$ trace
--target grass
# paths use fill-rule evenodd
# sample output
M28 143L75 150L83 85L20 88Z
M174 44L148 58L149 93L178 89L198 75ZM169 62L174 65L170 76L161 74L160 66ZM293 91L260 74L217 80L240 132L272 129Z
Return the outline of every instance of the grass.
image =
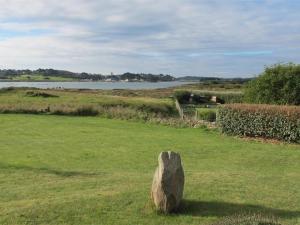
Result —
M47 103L55 103L72 102L80 104L81 103L91 103L107 105L118 105L122 104L133 105L147 103L168 104L172 105L172 100L167 98L163 99L154 98L146 97L132 97L120 96L106 95L99 92L92 92L94 91L88 92L89 91L76 92L64 90L56 90L52 89L46 90L24 89L16 89L0 93L0 103L11 103L13 104L21 102L27 102L31 104L34 103L41 104L45 102L45 99L41 98L33 98L26 96L28 92L34 91L39 92L43 92L58 96L61 98L49 98Z
M170 116L176 116L177 113L172 99L168 98L137 97L125 96L116 96L103 94L101 91L79 91L53 90L55 89L48 90L28 89L2 89L0 93L0 112L11 113L29 113L68 114L73 114L82 109L83 108L93 108L101 113L106 112L111 108L126 108L131 110L130 115L136 114L139 112L149 115L147 114L158 114L163 117Z
M197 112L197 118L200 119L212 122L216 121L216 116L217 108L196 108Z
M209 224L228 216L242 212L262 213L279 217L282 222L287 225L300 224L300 156L299 145L269 144L253 141L246 141L231 137L221 136L218 132L204 129L179 129L162 126L92 117L79 117L36 115L0 115L0 225L30 224L69 225L100 224ZM149 198L151 183L159 152L166 150L175 150L181 154L186 176L184 199L181 210L176 214L168 216L158 214L153 210Z

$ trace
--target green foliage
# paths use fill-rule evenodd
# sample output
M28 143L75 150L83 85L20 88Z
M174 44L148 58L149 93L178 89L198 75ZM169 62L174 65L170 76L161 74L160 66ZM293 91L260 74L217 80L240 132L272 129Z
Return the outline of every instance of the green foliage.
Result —
M194 91L194 93L195 93L202 96L206 96L210 98L213 96L217 96L218 99L220 103L227 103L225 104L234 103L242 103L244 97L242 92L238 92L222 91Z
M205 120L205 121L214 122L216 119L216 109L210 108L200 108L196 109L197 111L197 115L198 119Z
M187 103L188 103L191 95L191 92L184 90L178 90L180 91L176 91L174 94L174 96L178 101L178 102L182 104Z
M109 79L116 81L122 80L137 81L147 81L151 82L166 81L173 81L176 79L170 75L158 74L159 75L153 74L145 74L141 73L137 74L131 73L125 73L122 75L106 75L86 73L85 72L81 73L76 73L68 71L51 69L23 70L11 70L13 69L5 70L0 70L0 79L4 79L24 81L35 81L50 80L60 81L83 80L88 80L99 81Z
M225 105L219 108L217 118L218 125L223 133L234 135L241 135L255 137L260 137L276 139L292 142L296 142L300 143L300 107L294 106L278 106L272 105L238 104L233 104L231 105Z
M6 88L1 88L0 90L0 94L3 93L12 92L18 90L18 88L12 87L8 87Z
M58 95L54 95L46 92L41 92L27 91L25 95L31 97L42 97L46 98L53 97L59 97Z
M179 90L174 93L174 97L178 100L179 103L184 104L198 104L209 103L210 101L210 96L202 96L193 92L188 91L184 90Z
M289 63L291 64L277 64L270 67L266 67L264 72L260 76L253 80L249 82L245 91L245 101L251 103L279 104L300 105L300 65Z
M97 113L99 113L97 109L96 109L92 106L83 106L79 108L74 111L74 115L83 116L95 116L99 114Z
M211 103L211 100L212 96L216 96L218 100L219 103L227 103L225 104L234 103L242 103L244 99L244 96L242 92L238 91L218 91L200 90L202 91L196 90L189 91L185 90L177 90L174 95L179 101L181 103L187 103L189 100L191 94L195 95L194 96L193 98L195 103Z
M126 111L125 115L130 115L130 119L136 113L136 119L141 119L145 120L156 116L161 118L170 117L174 117L178 116L174 103L171 99L161 99L145 97L130 97L116 96L100 94L96 91L86 92L81 92L58 90L50 90L44 91L36 89L1 89L3 90L0 94L0 113L32 113L39 114L44 113L48 114L71 115L105 115L110 116L110 113L115 116L119 115L123 118L125 118L120 111ZM114 113L115 110L119 113Z

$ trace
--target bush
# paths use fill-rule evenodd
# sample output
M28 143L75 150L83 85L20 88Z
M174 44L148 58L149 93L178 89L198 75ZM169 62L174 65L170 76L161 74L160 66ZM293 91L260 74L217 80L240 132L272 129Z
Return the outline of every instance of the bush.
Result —
M245 101L251 103L279 104L300 105L300 65L291 64L279 64L269 67L265 68L265 71L260 76L253 80L249 82L246 88L245 93Z
M5 87L7 88L2 88L0 89L0 93L3 93L15 91L17 88L13 87Z
M178 102L182 104L187 103L188 103L191 95L191 92L187 91L176 91L174 95L174 96L178 101Z
M205 121L214 122L216 119L216 110L214 109L204 108L200 108L198 109L197 110L197 115L198 119L205 120Z
M171 116L177 116L178 114L177 110L176 109L173 105L164 104L160 104L154 103L156 104L147 103L143 103L141 104L136 104L131 106L131 108L148 113L160 114L166 116L166 117Z
M198 104L209 103L210 101L211 96L208 96L200 95L196 93L187 91L180 90L175 92L174 96L178 101L181 104L189 104L187 103Z
M53 97L59 97L59 96L51 94L45 92L41 92L27 91L26 94L26 96L31 97L42 97L46 98Z
M284 106L266 105L244 104L233 104L229 105L220 106L217 115L217 122L222 132L231 135L235 135L255 137L262 137L300 143L300 107L294 106Z
M98 115L98 110L96 109L92 106L84 106L77 108L73 113L73 115L80 116L94 116Z

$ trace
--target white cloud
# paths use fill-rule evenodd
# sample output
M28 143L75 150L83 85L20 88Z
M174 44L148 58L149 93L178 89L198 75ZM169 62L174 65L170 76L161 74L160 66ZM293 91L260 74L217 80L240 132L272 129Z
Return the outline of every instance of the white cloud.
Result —
M292 5L283 0L270 1L206 0L164 0L160 1L148 0L113 0L109 1L85 0L53 0L49 1L41 0L0 0L0 55L2 67L19 68L28 68L49 67L81 71L105 73L113 72L120 73L125 71L181 74L200 75L214 75L220 73L234 76L239 75L251 75L260 71L264 65L284 61L300 62L300 57L295 49L299 50L300 38L300 16L298 12L300 8L300 4L291 0ZM272 54L263 54L254 57L251 52L272 52ZM242 56L238 52L250 53ZM221 54L228 52L233 54Z

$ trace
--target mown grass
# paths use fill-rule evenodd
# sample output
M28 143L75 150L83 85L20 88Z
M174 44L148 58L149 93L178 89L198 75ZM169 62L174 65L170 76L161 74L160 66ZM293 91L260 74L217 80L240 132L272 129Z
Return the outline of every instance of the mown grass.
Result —
M88 117L51 116L39 115L0 115L0 224L6 225L19 224L68 224L72 225L97 224L209 224L225 217L240 213L261 213L278 217L282 223L289 225L300 223L300 163L299 145L282 144L278 145L242 140L236 138L223 136L216 132L199 129L182 129L139 123ZM158 214L153 210L149 198L151 183L159 152L165 150L175 150L181 154L186 177L184 201L178 213L168 216Z

